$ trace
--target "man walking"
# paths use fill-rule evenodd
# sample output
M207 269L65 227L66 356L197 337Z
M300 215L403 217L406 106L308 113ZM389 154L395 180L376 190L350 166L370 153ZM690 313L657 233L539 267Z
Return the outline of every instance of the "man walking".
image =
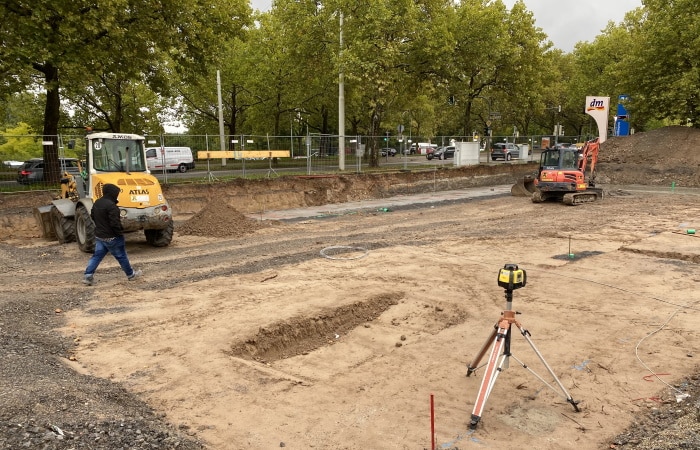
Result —
M104 184L103 189L103 196L94 203L91 212L91 216L95 226L96 245L93 256L91 257L85 270L83 283L89 286L94 285L94 274L100 263L107 253L111 253L119 263L122 269L127 276L128 280L133 280L141 275L142 271L133 269L126 253L125 242L122 225L120 219L120 211L117 205L120 188L112 184Z

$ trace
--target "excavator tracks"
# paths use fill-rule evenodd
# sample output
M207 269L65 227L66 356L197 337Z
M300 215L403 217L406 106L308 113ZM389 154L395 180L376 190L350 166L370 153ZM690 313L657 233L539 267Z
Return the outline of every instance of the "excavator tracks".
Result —
M590 189L580 192L568 193L563 196L562 202L567 205L576 205L593 202L603 198L603 193L602 189Z

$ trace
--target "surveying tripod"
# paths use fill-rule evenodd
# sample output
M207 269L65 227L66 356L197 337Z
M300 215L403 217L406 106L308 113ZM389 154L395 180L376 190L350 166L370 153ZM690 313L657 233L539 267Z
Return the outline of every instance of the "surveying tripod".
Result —
M567 391L531 340L529 331L523 328L520 322L515 319L515 315L520 313L512 310L513 290L524 287L526 283L526 272L514 264L506 264L498 273L498 284L505 289L506 308L502 313L492 332L472 362L468 366L467 377L476 371L481 360L485 355L490 345L492 345L491 351L471 417L470 428L474 430L480 420L487 400L495 384L497 378L502 371L508 367L508 360L511 356L524 368L528 370L547 386L557 392L551 385L511 353L511 329L513 324L519 329L521 334L526 340L552 377L562 392L566 401L574 407L575 411L579 412L578 404Z

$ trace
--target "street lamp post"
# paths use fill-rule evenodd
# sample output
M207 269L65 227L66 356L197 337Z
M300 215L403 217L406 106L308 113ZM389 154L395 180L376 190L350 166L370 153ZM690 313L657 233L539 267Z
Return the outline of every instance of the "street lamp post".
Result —
M554 134L555 138L555 145L558 144L558 138L561 132L560 117L561 109L561 105L556 106L558 107L554 107L544 108L547 110L557 110L557 122L555 126Z
M344 76L342 56L343 48L343 15L342 11L339 11L339 59L340 63L339 68L339 74L338 121L339 141L338 145L339 149L339 157L338 162L340 171L345 171L345 107L344 84Z
M483 96L478 96L475 98L480 98L486 101L488 108L488 116L485 122L486 127L485 134L485 144L484 148L488 157L488 152L490 147L491 127L490 129L491 123L491 116L492 112L491 103L491 99Z
M404 170L407 170L407 165L408 155L410 152L412 141L413 140L409 139L406 142L406 143L404 151Z

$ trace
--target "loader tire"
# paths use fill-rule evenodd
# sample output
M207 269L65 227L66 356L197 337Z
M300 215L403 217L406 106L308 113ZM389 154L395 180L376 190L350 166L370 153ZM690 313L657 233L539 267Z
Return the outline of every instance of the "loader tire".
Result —
M51 211L51 219L57 240L61 244L69 243L75 241L75 226L74 219L65 217L56 206L52 206Z
M155 247L164 247L169 245L172 240L174 228L174 222L171 220L166 228L158 230L150 229L144 230L145 237L148 243L149 244Z
M88 211L83 207L76 208L75 231L76 239L78 243L80 250L87 253L93 253L95 248L95 225Z

